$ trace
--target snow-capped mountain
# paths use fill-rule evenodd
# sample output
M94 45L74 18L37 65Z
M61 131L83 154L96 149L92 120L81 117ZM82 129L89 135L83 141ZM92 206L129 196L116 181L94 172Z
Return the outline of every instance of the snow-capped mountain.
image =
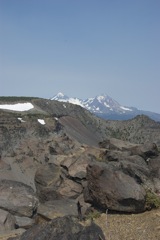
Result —
M130 119L138 115L144 114L152 118L157 121L160 121L160 114L155 113L147 111L139 110L137 108L133 107L129 107L123 106L120 104L115 100L106 94L102 94L93 98L88 98L84 100L74 97L69 97L60 92L58 94L51 98L51 100L55 100L63 102L68 102L74 104L80 105L80 106L85 108L91 112L98 116L106 119L119 120L123 120Z
M60 92L52 98L50 99L53 100L57 100L63 102L68 102L70 103L79 105L94 113L108 113L113 112L124 113L129 111L133 111L132 108L129 108L121 105L116 101L109 96L105 94L103 94L94 98L89 98L85 100L84 100L74 97L75 98L71 97L71 98L67 96Z
M56 100L62 102L68 102L74 104L81 105L79 106L85 107L83 103L83 100L76 98L77 97L71 98L73 97L69 98L66 94L65 96L64 94L60 92L52 98L50 99L52 100Z
M113 112L124 113L132 110L133 109L122 106L116 101L107 95L106 94L102 94L104 95L97 96L94 98L89 98L85 100L84 99L84 104L85 108L91 111L91 112L98 113L108 113Z

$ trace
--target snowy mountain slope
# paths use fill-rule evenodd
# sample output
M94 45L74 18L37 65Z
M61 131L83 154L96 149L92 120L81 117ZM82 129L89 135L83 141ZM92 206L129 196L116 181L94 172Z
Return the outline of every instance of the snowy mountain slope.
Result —
M132 111L132 108L130 108L122 106L112 98L105 94L103 94L94 98L89 98L85 100L84 100L77 98L71 98L67 96L62 93L58 93L58 94L54 96L51 100L57 100L63 102L68 102L70 103L79 105L83 107L92 112L97 113L109 113L110 111L114 112L113 111L120 113L124 113L127 111Z
M138 115L144 114L152 118L157 121L160 121L160 114L155 113L147 111L139 110L137 108L133 107L129 107L123 106L120 104L115 100L106 94L102 94L93 98L88 98L85 100L80 99L75 97L71 97L71 98L67 96L62 93L58 93L58 94L54 96L51 100L55 100L63 102L68 102L74 104L81 105L79 106L83 107L96 115L105 119L120 120L125 120L130 119Z
M74 104L81 105L79 106L85 107L84 103L83 105L83 100L76 98L71 98L73 97L69 98L66 94L65 96L64 94L60 92L61 93L59 93L52 98L50 99L52 100L56 100L62 102L68 102Z
M67 96L62 93L58 93L58 94L54 96L51 100L57 100L63 102L68 102L70 103L79 105L94 113L107 113L111 112L124 113L129 111L133 111L132 108L127 108L129 107L122 106L116 101L109 96L105 94L103 94L94 98L89 98L85 100L84 100L77 98L71 98Z

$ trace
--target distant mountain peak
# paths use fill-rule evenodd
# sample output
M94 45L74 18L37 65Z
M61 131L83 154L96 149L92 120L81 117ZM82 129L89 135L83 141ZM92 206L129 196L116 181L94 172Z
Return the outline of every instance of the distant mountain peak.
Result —
M61 92L60 91L57 95L57 97L64 97L64 94Z
M126 111L132 111L132 109L127 107L122 106L116 101L106 94L97 95L96 97L92 98L88 98L85 100L80 99L75 97L69 97L60 92L54 96L51 100L57 100L63 102L68 102L70 103L79 105L96 114L97 113L105 113L105 114L110 112L114 113L113 112L123 113Z
M124 106L120 104L115 100L108 95L104 93L96 96L97 97L91 97L84 100L80 99L76 97L69 97L61 92L60 92L52 98L50 99L52 100L56 100L62 102L67 102L78 105L88 110L96 115L106 119L119 120L123 120L130 119L138 115L144 114L156 120L160 121L160 114L139 110L137 108Z
M68 97L68 96L65 95L61 92L57 93L59 94L54 95L51 99L52 100L59 100L57 101L65 100L66 99L67 101Z

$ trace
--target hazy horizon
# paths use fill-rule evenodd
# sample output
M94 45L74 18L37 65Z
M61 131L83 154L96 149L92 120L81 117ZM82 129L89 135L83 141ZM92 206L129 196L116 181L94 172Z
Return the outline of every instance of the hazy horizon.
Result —
M45 0L29 0L25 1L19 0L0 0L0 27L1 31L0 46L0 96L32 96L46 98L50 98L59 92L62 92L70 97L77 97L83 99L103 94L108 95L124 106L135 107L139 109L160 113L160 106L159 108L160 96L159 92L160 86L160 33L159 29L160 23L160 13L159 15L160 3L158 0L151 1L147 0L134 1L120 0L111 1L83 0L79 1L69 0Z

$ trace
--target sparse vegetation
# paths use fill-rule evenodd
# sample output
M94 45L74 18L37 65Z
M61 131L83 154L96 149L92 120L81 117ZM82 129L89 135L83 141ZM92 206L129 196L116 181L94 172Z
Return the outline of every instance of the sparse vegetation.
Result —
M150 209L155 208L159 208L160 206L160 197L155 193L149 189L147 189L146 192L146 208L150 210Z
M89 212L86 218L89 219L93 219L91 220L99 218L101 215L101 213L95 209L93 209L93 210Z
M0 99L0 101L7 102L13 102L17 101L15 102L20 101L30 101L34 99L37 99L39 97L29 97L19 96L21 97L13 96L1 96Z

